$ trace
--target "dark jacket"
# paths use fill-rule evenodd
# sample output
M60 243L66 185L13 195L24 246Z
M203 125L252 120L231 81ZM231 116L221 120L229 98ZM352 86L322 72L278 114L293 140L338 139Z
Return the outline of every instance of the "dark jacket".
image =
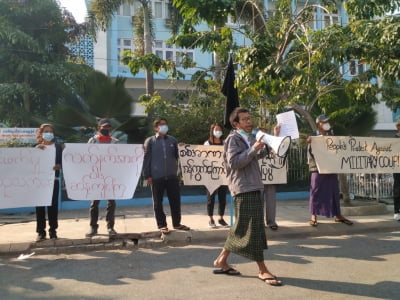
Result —
M154 179L163 178L170 178L177 177L178 171L178 147L177 140L173 137L169 135L162 137L155 135L146 139L144 143L144 151L143 174L145 179L150 178Z

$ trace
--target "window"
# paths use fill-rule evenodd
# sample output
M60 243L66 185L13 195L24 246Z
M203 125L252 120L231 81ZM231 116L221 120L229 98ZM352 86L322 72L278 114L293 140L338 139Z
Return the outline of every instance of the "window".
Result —
M322 13L322 28L324 28L335 24L339 24L340 26L340 18L338 12L338 10L335 10L331 13L326 12L328 11L323 10Z
M135 15L135 12L137 12L139 8L140 10L141 4L138 3L140 2L136 2L132 5L126 3L122 4L118 10L117 11L117 15L126 17L130 17Z
M163 41L157 40L155 41L154 42L154 48L153 50L154 54L161 58L165 60L169 60L175 62L178 67L182 65L181 64L184 54L185 55L192 60L194 60L194 51L191 49L183 49L177 48L173 45L167 43Z
M351 59L348 63L348 72L350 76L357 76L363 73L367 70L367 66L366 65L362 60L360 61L355 59Z
M121 62L122 52L126 50L130 50L133 51L133 44L132 39L124 38L119 38L117 41L118 45L117 49L118 55L118 61L120 65L125 65Z
M153 18L158 19L168 19L169 17L169 1L167 0L153 0L152 2L152 6Z

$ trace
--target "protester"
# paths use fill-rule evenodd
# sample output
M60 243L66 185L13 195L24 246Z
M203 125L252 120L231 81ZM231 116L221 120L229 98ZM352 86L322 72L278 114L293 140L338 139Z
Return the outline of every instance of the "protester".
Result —
M394 218L395 220L400 221L400 173L394 173L393 176L394 181L393 184L393 191L394 209ZM396 123L397 132L395 135L396 138L400 138L400 121L399 119Z
M110 144L114 144L119 143L119 140L111 136L112 126L110 119L103 118L98 121L98 131L96 135L89 139L88 143ZM100 200L92 200L89 211L90 215L90 231L85 236L89 237L95 236L98 232L98 227L99 206ZM107 230L109 235L116 235L117 233L114 228L115 220L115 214L116 204L115 200L107 200L106 220L107 224Z
M274 286L279 286L283 283L268 270L264 260L263 250L268 248L264 226L263 215L263 205L261 194L263 187L258 160L268 154L268 150L262 140L255 141L252 135L252 121L247 109L238 107L230 114L230 123L235 130L226 138L224 145L224 161L226 169L229 189L234 199L235 211L235 222L230 231L224 246L221 252L214 262L214 266L220 269L213 270L214 274L240 275L240 272L231 267L228 263L227 260L231 252L235 253L256 262L258 266L259 270L258 278L268 284Z
M308 145L307 157L311 176L309 206L309 210L311 214L311 218L309 222L310 225L316 227L318 224L317 215L328 217L328 218L335 217L335 222L341 222L348 225L352 225L354 223L341 215L340 204L340 195L337 174L319 174L313 153L312 152L311 144L312 136L309 136L307 140ZM316 118L317 131L316 135L327 136L331 128L328 117L323 114Z
M272 230L276 231L279 227L277 223L276 222L276 186L273 184L264 184L264 190L263 197L265 200L265 221L268 227ZM280 126L278 125L274 127L274 136L279 136L280 130ZM267 132L265 128L260 128L259 130L264 131L262 132ZM274 155L274 153L270 151L269 154L272 158Z
M178 174L178 146L177 141L173 136L167 135L169 129L166 118L157 118L153 123L153 128L156 133L155 135L147 138L144 143L144 154L143 171L144 177L151 188L155 217L158 228L162 234L166 234L170 233L166 220L166 216L163 209L163 195L166 190L170 206L173 229L189 231L191 229L181 223L181 205L180 190Z
M36 148L43 149L47 147L55 147L56 155L55 160L55 164L53 168L55 175L52 199L51 205L47 207L47 211L49 227L49 235L50 239L57 239L58 217L58 207L59 185L59 178L60 170L62 166L62 145L55 143L54 130L53 125L49 124L42 124L39 128L37 132L37 143ZM46 206L41 206L36 208L36 231L38 234L37 241L42 241L46 239Z
M218 208L219 218L218 222L221 226L226 227L230 226L225 222L224 217L226 202L226 197L228 189L227 185L221 185L218 189L211 194L208 189L206 193L207 197L207 213L209 217L209 228L216 228L215 219L214 221L213 214L216 194L218 194L218 200L219 204ZM210 125L210 131L208 140L204 142L204 145L223 145L223 138L222 140L223 131L222 126L216 122Z

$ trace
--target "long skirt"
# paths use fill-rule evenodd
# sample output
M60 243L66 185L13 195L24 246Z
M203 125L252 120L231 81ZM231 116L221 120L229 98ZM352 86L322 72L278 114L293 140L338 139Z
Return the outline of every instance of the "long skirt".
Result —
M311 174L310 194L309 205L309 210L310 214L323 216L328 217L339 216L341 215L340 208L340 200L338 179L336 174L320 174L316 172Z
M259 262L264 260L263 250L268 248L263 218L263 204L260 191L255 191L239 194L234 196L235 214L235 222L233 226L230 230L226 241L224 247L226 249L233 253L240 255L251 260Z

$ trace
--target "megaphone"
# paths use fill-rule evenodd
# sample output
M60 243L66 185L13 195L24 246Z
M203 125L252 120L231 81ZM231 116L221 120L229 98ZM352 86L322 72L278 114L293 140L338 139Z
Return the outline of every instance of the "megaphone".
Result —
M256 136L256 140L259 141L260 139L271 148L275 152L277 156L281 157L285 157L288 150L289 150L291 143L291 138L290 136L286 136L280 137L270 135L260 130L260 131L257 132Z

